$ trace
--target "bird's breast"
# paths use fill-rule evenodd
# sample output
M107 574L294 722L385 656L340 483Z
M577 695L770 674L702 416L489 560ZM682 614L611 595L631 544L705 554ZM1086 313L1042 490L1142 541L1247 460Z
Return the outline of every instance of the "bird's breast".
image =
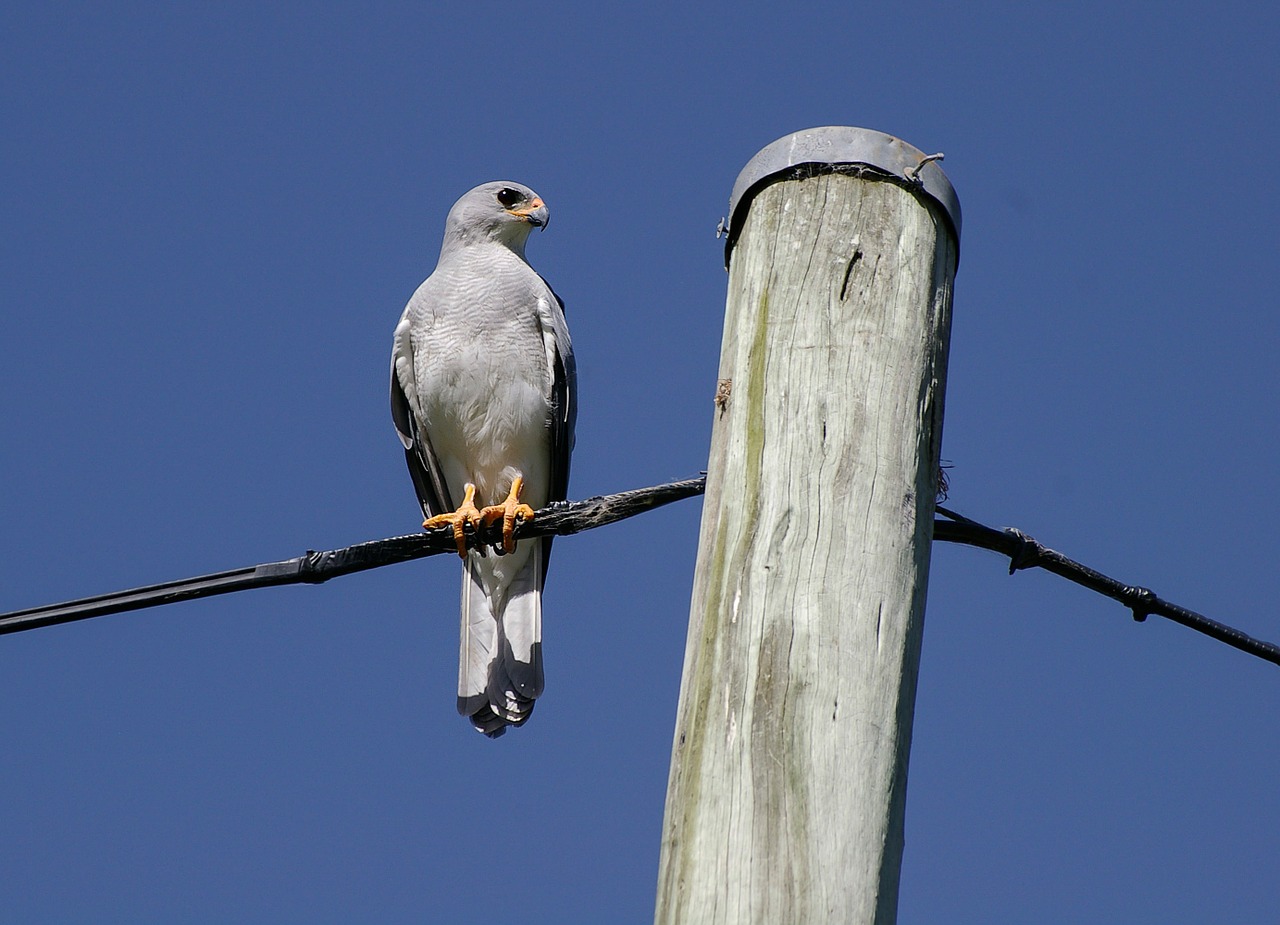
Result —
M486 500L505 490L513 471L529 477L547 469L550 453L549 423L551 411L545 355L537 329L525 330L521 324L494 325L481 332L435 330L429 350L419 351L417 377L427 432L442 464L456 475L448 480L473 480Z

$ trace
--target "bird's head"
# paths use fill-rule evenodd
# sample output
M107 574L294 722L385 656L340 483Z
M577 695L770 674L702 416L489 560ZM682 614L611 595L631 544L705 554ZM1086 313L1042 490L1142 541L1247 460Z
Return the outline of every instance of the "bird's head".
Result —
M463 244L481 241L493 241L503 244L522 256L528 235L534 227L545 227L549 219L549 212L542 199L528 187L512 181L493 181L476 187L462 196L451 209L446 224L446 248L452 241Z

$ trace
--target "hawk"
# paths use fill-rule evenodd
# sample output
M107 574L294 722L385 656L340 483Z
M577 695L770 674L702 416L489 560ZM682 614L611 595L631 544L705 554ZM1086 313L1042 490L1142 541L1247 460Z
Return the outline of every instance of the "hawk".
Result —
M544 685L541 639L542 593L552 545L551 536L514 543L512 535L517 518L532 518L533 510L566 498L576 413L576 370L562 301L524 258L530 232L547 224L548 209L536 192L519 183L497 180L469 190L449 210L438 264L410 299L395 330L391 369L391 410L424 517L424 529L451 524L463 564L458 709L481 732L493 738L527 721ZM467 525L503 521L503 543L494 549L468 548Z

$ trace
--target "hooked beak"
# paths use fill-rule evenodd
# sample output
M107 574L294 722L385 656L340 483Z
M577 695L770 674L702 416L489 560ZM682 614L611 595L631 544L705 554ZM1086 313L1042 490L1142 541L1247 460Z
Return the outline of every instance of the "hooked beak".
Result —
M534 198L525 208L506 210L511 214L524 220L534 227L545 227L549 220L549 212L541 198Z

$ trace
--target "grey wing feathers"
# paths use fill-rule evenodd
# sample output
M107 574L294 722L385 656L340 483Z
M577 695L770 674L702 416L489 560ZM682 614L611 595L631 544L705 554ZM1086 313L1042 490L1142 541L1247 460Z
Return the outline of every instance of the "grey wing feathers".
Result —
M564 500L567 496L571 453L573 448L577 408L577 392L576 365L565 319L563 300L552 290L559 311L553 314L557 349L552 374L553 417L552 422L552 480L549 497L552 501Z
M417 391L414 382L414 368L410 324L407 313L396 327L391 367L390 395L392 418L405 451L407 465L425 518L454 511L454 507L439 463L429 441L418 425L419 417L414 411L413 402L417 400Z
M574 445L577 408L577 390L576 365L565 316L563 301L548 284L547 288L555 300L556 306L551 313L551 323L555 348L551 366L552 417L550 423L552 460L548 502L564 501L567 496L571 455ZM543 539L541 577L544 584L549 564L553 537L548 536Z

